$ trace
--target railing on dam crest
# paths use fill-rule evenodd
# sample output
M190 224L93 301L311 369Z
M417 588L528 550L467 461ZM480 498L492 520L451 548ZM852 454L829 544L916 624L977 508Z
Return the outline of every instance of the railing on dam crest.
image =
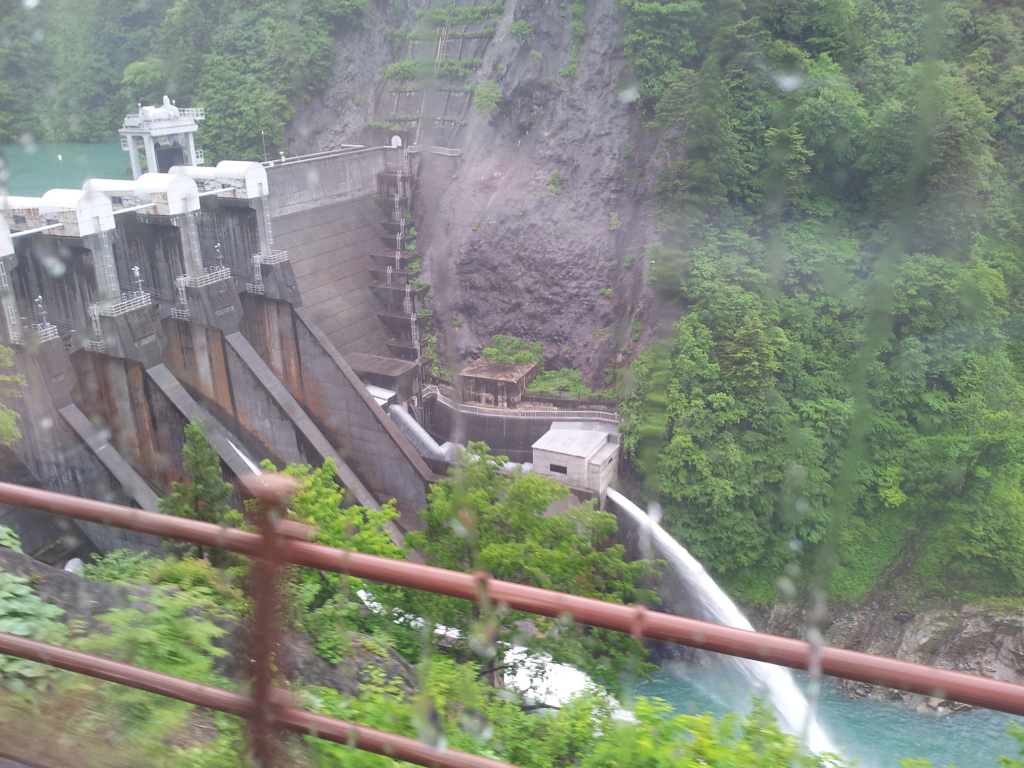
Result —
M423 394L424 398L432 396L439 402L449 408L464 414L472 414L491 417L526 419L595 421L613 424L619 424L620 418L618 414L610 411L594 410L544 410L501 408L495 408L465 404L457 402L443 395L437 386L431 385L423 388Z

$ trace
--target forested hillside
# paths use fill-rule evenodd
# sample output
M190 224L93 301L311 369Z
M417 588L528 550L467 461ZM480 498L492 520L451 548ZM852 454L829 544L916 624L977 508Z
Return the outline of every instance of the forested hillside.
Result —
M1024 137L1024 11L1011 3L840 0L621 0L622 45L638 85L637 116L644 121L653 157L623 146L621 162L638 169L667 165L658 187L662 236L648 252L652 286L664 299L680 302L685 315L670 335L635 363L635 386L626 399L625 445L674 533L751 600L774 598L774 580L786 566L827 564L833 594L860 600L894 568L929 591L979 596L1018 595L1024 587L1024 394L1022 178ZM31 133L36 139L92 140L110 133L128 109L168 94L184 105L208 108L200 139L209 159L258 158L283 146L285 125L303 101L326 83L334 60L332 34L361 23L365 0L290 3L193 0L0 1L0 143ZM576 46L595 33L597 6L567 2L563 11L581 31ZM532 315L520 325L551 335L544 298L523 298ZM546 86L553 95L588 75L560 72ZM488 234L491 219L474 209L473 242ZM550 171L576 161L535 149ZM437 245L460 255L470 246L433 233ZM468 209L454 185L448 211ZM510 10L529 28L534 7ZM611 219L615 223L628 202L614 196ZM430 218L424 222L423 248L432 248ZM569 192L586 195L588 184L579 179ZM495 58L493 76L501 80L506 65ZM623 232L640 226L624 217Z
M40 3L0 0L0 144L30 134L38 141L94 141L110 135L137 103L159 103L164 93L188 107L206 107L208 116L200 139L209 159L263 159L263 138L272 152L284 145L284 127L310 94L325 85L334 60L334 33L340 28L360 22L364 0L323 0L289 3L268 0L215 2L211 0L153 0L141 3L130 0L50 0Z
M721 0L712 3L622 0L628 17L625 43L650 129L661 131L668 169L659 186L663 237L650 251L652 284L664 297L681 302L685 315L670 335L635 364L636 387L627 400L626 446L646 480L648 497L660 499L670 528L702 561L751 599L773 599L778 574L829 570L831 593L858 601L899 565L902 584L914 583L924 594L1019 595L1024 587L1024 427L1021 192L1024 100L1024 9L1011 3L844 0Z

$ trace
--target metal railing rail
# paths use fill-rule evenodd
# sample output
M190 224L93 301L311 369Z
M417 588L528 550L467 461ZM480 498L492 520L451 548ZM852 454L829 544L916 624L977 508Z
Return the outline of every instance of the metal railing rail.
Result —
M513 609L551 617L569 617L580 623L692 647L804 670L817 661L821 673L984 707L1016 715L1024 715L1024 685L831 647L815 648L805 641L753 632L619 604L494 579L483 573L467 574L409 562L341 550L300 540L309 529L287 521L275 523L284 493L295 488L291 478L266 474L241 480L248 495L261 499L260 534L22 486L0 483L0 502L244 554L255 558L257 640L255 697L250 700L233 693L0 632L0 651L251 718L254 749L266 767L273 765L273 749L269 740L276 728L285 728L400 757L396 749L409 747L400 759L424 765L498 768L502 763L448 750L437 750L418 742L295 709L284 704L282 691L270 687L271 653L275 635L276 569L283 564L299 565L475 601L485 598Z
M432 395L445 406L462 413L481 415L493 417L503 417L527 419L587 420L618 424L620 420L619 414L606 411L596 410L573 411L565 410L536 410L493 408L459 403L441 394L436 386L430 385L423 389L424 397Z
M3 653L157 694L240 717L255 718L257 709L254 699L217 687L182 679L174 676L17 636L0 633L0 649ZM274 689L274 716L279 727L424 766L448 766L452 768L516 768L509 764L483 757L449 749L438 750L418 740L309 712L289 705L292 699L286 690Z

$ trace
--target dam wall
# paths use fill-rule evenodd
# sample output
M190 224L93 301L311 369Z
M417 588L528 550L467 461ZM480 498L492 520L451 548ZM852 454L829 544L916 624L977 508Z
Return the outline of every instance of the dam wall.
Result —
M276 218L299 212L316 209L335 203L370 197L376 194L376 177L378 173L397 169L405 164L405 155L402 149L387 147L353 147L345 149L267 163L267 175L270 187L270 216Z
M369 394L362 383L305 310L285 302L244 295L242 332L292 396L297 400L378 502L394 498L402 515L403 528L417 525L415 514L426 505L426 485L435 478L414 448Z
M28 396L12 404L21 414L22 438L10 450L13 480L69 493L153 509L174 481L183 480L184 425L199 421L221 459L224 478L232 480L266 457L278 465L334 462L348 502L375 507L395 498L404 529L420 525L415 514L425 506L427 484L436 477L370 394L339 351L386 354L388 335L376 313L382 308L369 289L372 252L382 249L381 209L376 200L379 173L409 166L403 152L381 147L292 162L269 168L270 185L222 184L205 174L169 179L163 189L185 189L180 198L154 196L149 206L95 189L67 194L103 215L93 220L70 208L39 233L20 212L0 207L0 228L11 230L11 240L0 242L0 278L7 286L0 342L15 345ZM85 533L103 553L117 547L154 548L156 541L117 541L100 531ZM264 173L259 164L244 164L247 181ZM294 249L297 271L281 245ZM42 210L44 200L18 202Z

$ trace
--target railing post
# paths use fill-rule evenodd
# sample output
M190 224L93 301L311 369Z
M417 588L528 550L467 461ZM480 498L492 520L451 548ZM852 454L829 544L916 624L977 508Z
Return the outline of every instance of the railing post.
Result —
M261 768L273 768L277 765L279 719L272 689L274 658L278 645L279 595L279 577L286 532L282 530L281 522L286 513L284 497L298 490L298 481L285 475L268 473L240 478L245 495L258 500L257 521L262 535L261 552L254 559L253 584L254 611L251 644L251 657L254 663L253 674L253 698L255 702L255 712L249 723L249 737L255 763Z

